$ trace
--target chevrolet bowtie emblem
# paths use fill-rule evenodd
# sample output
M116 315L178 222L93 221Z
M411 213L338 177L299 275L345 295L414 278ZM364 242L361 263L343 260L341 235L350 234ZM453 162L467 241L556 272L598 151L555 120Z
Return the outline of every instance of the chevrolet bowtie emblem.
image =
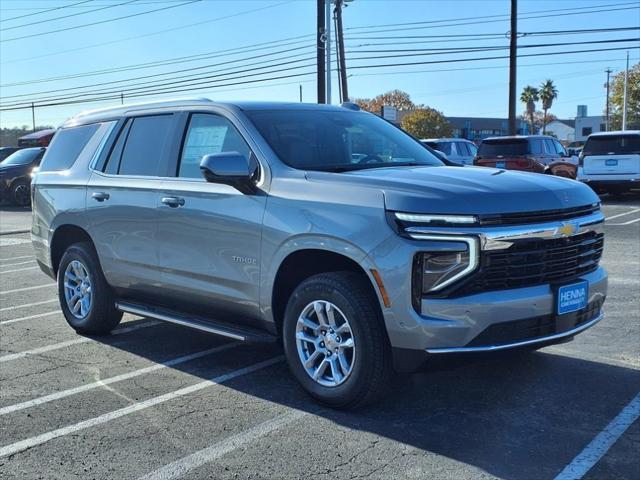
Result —
M573 223L563 223L562 225L557 228L556 233L563 236L571 236L577 233L578 229L579 228L577 224Z

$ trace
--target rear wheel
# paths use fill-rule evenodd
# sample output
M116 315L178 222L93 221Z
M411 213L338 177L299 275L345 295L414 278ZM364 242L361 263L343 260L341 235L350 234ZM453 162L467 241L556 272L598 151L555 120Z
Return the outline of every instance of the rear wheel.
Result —
M81 242L70 246L65 252L60 263L57 275L59 299L63 313L69 325L79 333L96 334L102 334L110 332L121 321L122 313L115 308L115 301L110 288L104 277L93 245L88 242Z
M351 272L336 272L313 276L301 283L290 298L285 314L283 333L285 353L292 373L307 392L321 402L336 408L356 408L375 401L384 391L392 372L391 352L378 302L365 277Z

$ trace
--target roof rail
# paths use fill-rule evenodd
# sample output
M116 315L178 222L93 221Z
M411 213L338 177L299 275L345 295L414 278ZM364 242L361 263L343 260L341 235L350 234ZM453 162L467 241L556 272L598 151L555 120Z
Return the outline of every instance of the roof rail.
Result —
M351 110L355 111L359 111L361 110L360 106L355 103L351 102L343 102L342 104L341 102L341 107Z

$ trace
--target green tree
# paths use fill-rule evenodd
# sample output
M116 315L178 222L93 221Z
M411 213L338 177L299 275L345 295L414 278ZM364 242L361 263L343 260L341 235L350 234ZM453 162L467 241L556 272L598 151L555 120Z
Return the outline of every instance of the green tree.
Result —
M522 90L520 101L525 104L526 108L526 114L528 114L531 133L534 133L534 114L536 110L536 103L539 99L539 95L538 90L534 87L528 85Z
M423 107L408 114L402 119L401 126L405 131L418 138L434 138L451 137L453 133L452 125L446 119L442 113L432 108L427 107Z
M543 113L543 129L542 133L545 134L547 121L546 120L547 111L551 108L553 102L558 96L558 91L554 84L552 80L548 79L541 86L539 90L539 97L542 103Z
M409 94L403 91L397 89L378 95L372 99L366 98L359 98L353 99L353 102L359 105L362 109L379 115L383 105L394 107L398 110L411 110L416 107Z
M627 129L640 129L640 63L634 65L629 69L628 80L627 105ZM611 111L611 129L616 130L622 128L622 116L624 85L624 70L614 75L611 87L610 107Z

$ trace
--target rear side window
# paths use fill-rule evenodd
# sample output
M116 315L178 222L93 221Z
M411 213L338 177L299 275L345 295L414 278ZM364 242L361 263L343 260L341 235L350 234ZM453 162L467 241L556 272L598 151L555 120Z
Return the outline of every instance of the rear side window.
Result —
M525 137L521 139L506 139L484 140L479 147L479 154L483 156L497 156L520 155L525 155L529 153L528 141Z
M456 142L456 148L458 152L459 155L463 156L467 156L471 155L468 146L465 142Z
M170 140L171 127L173 120L173 115L159 115L155 116L137 117L130 121L130 127L123 130L109 159L106 172L124 175L159 176L166 145ZM116 170L115 164L119 164Z
M91 138L96 132L101 124L92 124L58 130L54 136L41 165L40 171L60 171L69 169L74 163Z
M631 154L640 154L640 135L605 135L601 136L595 136L589 137L583 149L583 155Z

